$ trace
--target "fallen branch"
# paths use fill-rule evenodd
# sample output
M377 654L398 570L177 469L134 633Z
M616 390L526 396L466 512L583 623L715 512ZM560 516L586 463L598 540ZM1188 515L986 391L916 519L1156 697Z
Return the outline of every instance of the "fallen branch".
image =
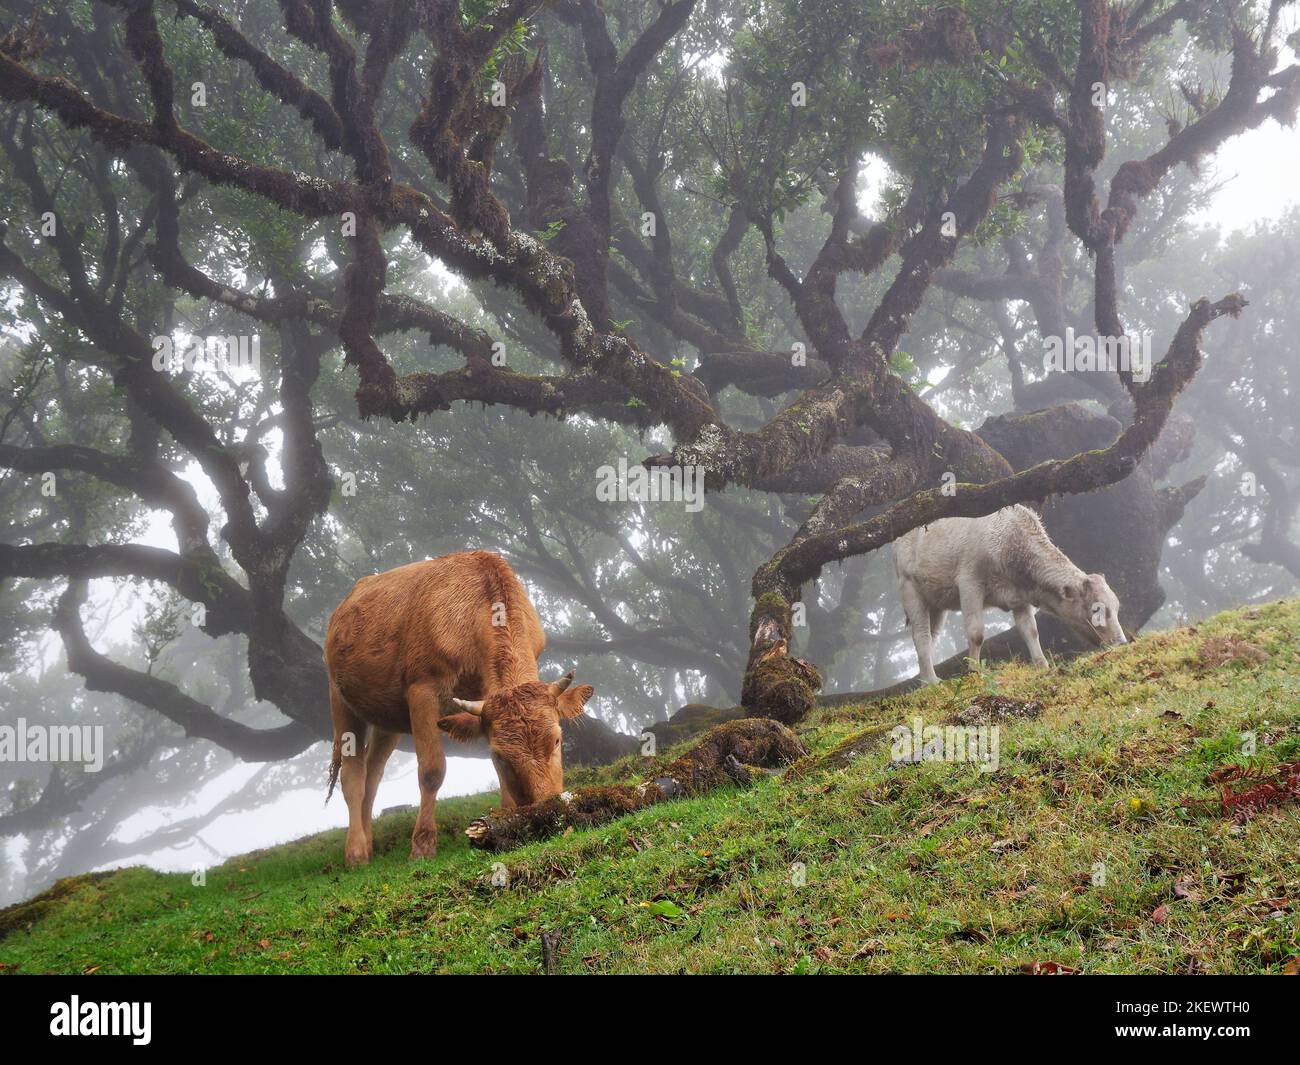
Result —
M1211 781L1222 784L1220 796L1223 812L1232 814L1235 824L1243 825L1267 808L1300 800L1300 761L1274 766L1271 778L1264 778L1264 770L1231 766L1211 774ZM1226 782L1239 779L1251 786L1235 792Z
M663 801L700 795L730 782L747 786L757 778L808 753L802 741L786 727L770 719L748 718L719 725L705 734L697 745L669 765L661 775L640 784L577 789L532 805L494 812L472 822L465 830L472 847L499 852L559 834L570 828L581 829L599 825Z

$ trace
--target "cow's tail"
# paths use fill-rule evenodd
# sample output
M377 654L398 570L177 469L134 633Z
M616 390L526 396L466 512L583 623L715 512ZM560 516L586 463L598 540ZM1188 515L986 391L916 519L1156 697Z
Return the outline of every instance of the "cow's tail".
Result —
M325 803L328 804L336 785L341 767L342 755L342 749L341 736L336 735L333 742L332 755L328 776L328 788Z

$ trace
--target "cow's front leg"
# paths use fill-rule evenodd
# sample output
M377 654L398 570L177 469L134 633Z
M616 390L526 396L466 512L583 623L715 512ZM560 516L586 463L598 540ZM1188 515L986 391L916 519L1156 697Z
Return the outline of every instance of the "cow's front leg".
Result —
M432 685L417 685L408 691L407 698L417 759L420 796L419 811L412 836L411 859L434 857L437 849L437 829L435 811L437 793L445 777L446 761L437 724L445 694L442 688Z
M958 582L958 589L964 627L968 643L967 655L973 669L979 669L981 649L984 638L984 622L983 617L984 607L983 590L975 584Z
M1040 644L1038 628L1036 623L1034 606L1027 605L1014 609L1013 614L1015 623L1030 654L1032 662L1036 665L1042 667L1047 667L1048 663Z

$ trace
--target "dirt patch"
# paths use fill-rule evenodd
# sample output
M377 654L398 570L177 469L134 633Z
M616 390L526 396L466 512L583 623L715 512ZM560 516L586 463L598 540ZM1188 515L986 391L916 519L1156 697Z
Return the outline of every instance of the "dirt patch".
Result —
M964 725L970 725L1015 720L1030 720L1038 718L1045 708L1041 702L1030 700L1023 700L991 693L985 693L974 698L966 708L952 715L952 722Z
M1203 669L1215 669L1231 664L1239 664L1249 666L1260 665L1266 661L1270 655L1259 646L1231 635L1209 637L1202 644L1197 655L1197 664Z

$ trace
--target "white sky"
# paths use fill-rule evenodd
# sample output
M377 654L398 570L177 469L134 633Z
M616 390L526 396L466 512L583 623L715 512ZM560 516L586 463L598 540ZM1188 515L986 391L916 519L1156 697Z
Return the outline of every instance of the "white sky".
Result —
M225 815L206 826L188 846L153 852L118 864L145 864L168 871L193 871L199 867L209 868L226 858L327 830L346 827L347 817L341 794L337 792L326 806L324 786L291 790L253 811ZM212 781L183 810L146 810L124 821L116 837L130 840L212 808L222 797L239 788L258 771L259 766L240 764ZM391 806L419 805L415 755L399 751L390 758L374 807L376 814ZM496 775L488 759L448 758L448 777L439 797L448 797L497 789ZM328 742L315 745L306 756L317 755L323 770L331 754Z
M1216 224L1226 232L1244 229L1261 220L1276 218L1300 201L1300 129L1282 127L1270 119L1262 128L1248 132L1229 142L1216 159L1215 173L1226 184L1213 198L1208 209L1194 220L1203 224Z

